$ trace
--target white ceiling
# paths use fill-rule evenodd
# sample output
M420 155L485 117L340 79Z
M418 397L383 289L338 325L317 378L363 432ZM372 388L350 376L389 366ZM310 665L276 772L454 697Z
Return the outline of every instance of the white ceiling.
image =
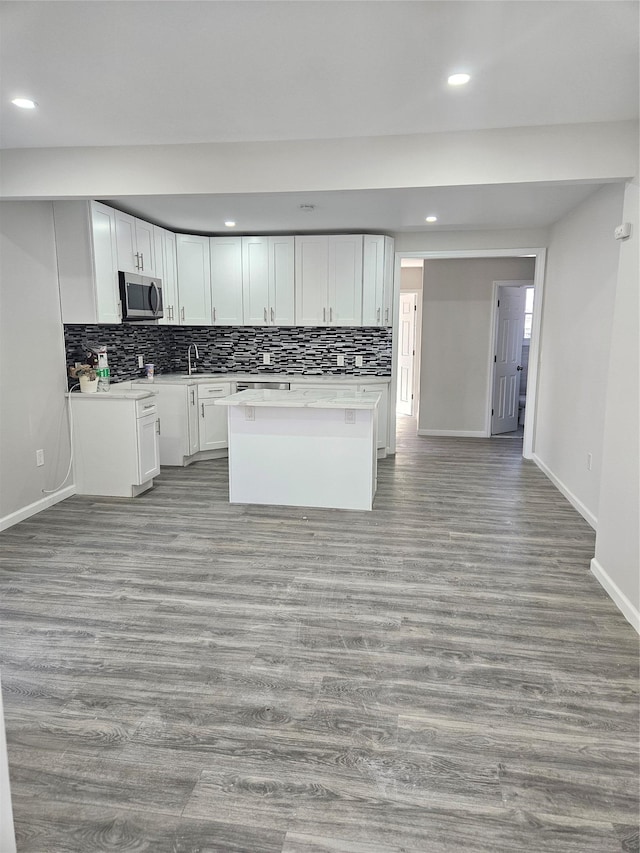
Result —
M514 228L543 228L557 220L597 189L598 185L588 184L566 186L535 184L511 184L507 185L397 189L358 191L186 196L143 196L102 199L106 203L163 226L188 233L225 233L225 220L234 220L238 233L329 231L391 232L437 230L495 229L507 226ZM438 223L426 225L425 216L437 213ZM313 211L300 210L302 204L315 206Z
M638 114L638 3L633 0L482 0L408 0L339 0L264 0L120 2L116 0L21 2L0 2L0 144L3 148L114 145L355 137L634 119ZM591 186L478 187L305 194L121 198L116 204L180 231L223 231L220 220L232 216L242 231L309 230L422 230L427 213L439 215L438 228L536 227L550 224L595 189ZM446 75L460 69L472 74L471 84L457 91L446 85ZM9 101L19 95L35 98L38 110L17 110ZM317 204L313 214L300 214L299 203Z

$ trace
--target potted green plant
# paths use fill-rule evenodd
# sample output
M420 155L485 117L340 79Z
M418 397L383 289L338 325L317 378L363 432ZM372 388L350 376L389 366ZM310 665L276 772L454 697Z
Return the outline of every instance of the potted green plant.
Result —
M85 364L69 368L69 375L73 378L78 378L80 386L80 391L84 393L92 393L97 391L98 381L96 370L91 365Z

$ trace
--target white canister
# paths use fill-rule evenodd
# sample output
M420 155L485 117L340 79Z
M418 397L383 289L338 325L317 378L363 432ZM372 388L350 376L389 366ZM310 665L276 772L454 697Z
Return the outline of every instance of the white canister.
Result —
M83 393L92 393L97 392L98 384L98 377L92 380L87 376L79 376L80 391Z

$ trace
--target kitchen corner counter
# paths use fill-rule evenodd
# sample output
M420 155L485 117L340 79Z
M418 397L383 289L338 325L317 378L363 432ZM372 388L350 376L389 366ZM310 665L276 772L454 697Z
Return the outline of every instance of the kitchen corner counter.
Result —
M119 389L117 383L115 386L111 386L108 392L95 392L91 393L71 392L67 392L66 396L74 399L93 400L140 400L154 396L152 390L139 390Z

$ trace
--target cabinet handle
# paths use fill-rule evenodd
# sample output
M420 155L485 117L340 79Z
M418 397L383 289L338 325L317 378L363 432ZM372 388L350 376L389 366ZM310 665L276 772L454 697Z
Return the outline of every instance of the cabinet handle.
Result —
M389 308L386 308L385 311L385 324L388 324L389 320Z
M376 321L379 325L380 321L380 318L381 310L379 306L377 309L377 319Z
M194 405L195 405L195 391L193 388L191 391L191 404Z
M274 320L274 311L273 306L270 310L271 317L271 321L273 324Z
M183 324L185 320L185 310L183 306L181 309L181 317Z
M143 253L140 253L140 265L141 263L140 269L143 270L144 270L144 258Z
M333 314L333 310L331 306L329 309L329 322L333 322L332 316Z
M161 435L160 419L159 417L156 422L156 431L157 435Z
M266 323L268 322L267 317L267 310L266 306L263 310L264 318L264 322Z
M217 318L216 315L216 309L214 306L213 311L213 320L215 323Z
M201 406L201 415L204 419L205 415L204 408L204 403L202 403Z
M326 308L323 307L323 323L326 323Z
M145 409L149 409L154 408L154 404L150 404L148 405L144 405L143 408Z

